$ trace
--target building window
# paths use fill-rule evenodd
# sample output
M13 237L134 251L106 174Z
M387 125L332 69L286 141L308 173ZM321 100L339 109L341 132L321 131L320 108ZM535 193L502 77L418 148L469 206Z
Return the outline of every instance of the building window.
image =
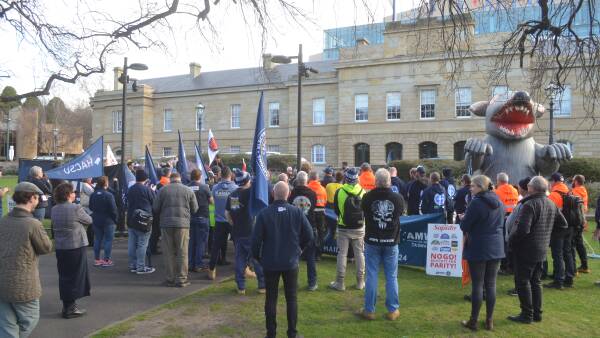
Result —
M403 148L402 144L396 142L392 142L385 145L386 157L386 162L389 163L393 161L400 160L402 160L403 152Z
M112 125L113 133L118 133L122 132L122 112L120 111L113 111L112 114Z
M573 144L569 140L561 139L562 140L558 140L557 143L565 144L568 147L572 154L574 154L574 148Z
M401 94L398 92L390 92L392 93L387 93L386 103L387 113L387 120L399 120L401 116L400 112L401 108Z
M230 148L230 153L232 153L236 154L241 152L240 146L235 145L231 145Z
M508 99L507 95L508 95L509 90L508 86L500 85L502 86L494 86L492 90L492 98L496 96L496 95L500 95L504 100L507 100Z
M420 119L431 119L435 118L436 90L426 89L428 90L421 90L420 95Z
M363 143L359 143L354 146L354 148L355 166L359 167L362 163L366 163L364 162L370 163L370 148L369 144Z
M469 108L471 104L471 88L466 87L462 88L457 88L455 94L455 107L456 117L470 117L471 115Z
M437 144L433 142L426 141L419 144L419 158L422 159L438 158L437 149Z
M240 128L240 117L241 105L237 104L232 104L230 108L231 110L231 128Z
M454 143L454 160L457 161L461 161L465 159L465 153L464 149L465 147L466 141L459 141Z
M270 102L269 105L269 126L272 127L278 127L279 125L279 102Z
M165 109L164 112L164 116L163 131L166 132L170 132L172 131L173 123L173 113L171 109Z
M280 146L278 145L267 145L267 152L274 153L280 153Z
M163 150L163 156L165 157L169 156L173 156L173 151L172 147L164 147Z
M553 108L555 117L567 117L571 116L571 88L569 85L565 85L563 90L557 95L555 99Z
M312 146L312 156L311 158L313 163L317 164L321 164L325 163L325 146L320 144L317 144Z
M355 120L356 122L363 121L368 121L368 95L366 94L357 94L359 95L355 95Z
M196 129L197 131L201 129L204 130L204 106L202 105L198 105L196 108Z
M318 99L313 99L313 124L316 125L320 125L325 124L325 99L323 98L316 98Z

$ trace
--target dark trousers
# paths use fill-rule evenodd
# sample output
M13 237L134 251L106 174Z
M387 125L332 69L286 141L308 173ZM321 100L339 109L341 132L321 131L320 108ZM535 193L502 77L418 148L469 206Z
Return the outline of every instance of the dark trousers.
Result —
M209 269L214 270L216 266L217 262L222 254L223 246L226 251L227 240L232 228L230 224L226 222L216 222L215 227L213 238L213 243L211 248L211 252L209 264ZM225 259L224 254L222 259Z
M587 251L583 239L583 229L574 230L572 244L572 252L573 262L576 263L576 257L575 250L580 258L581 264L581 269L588 269Z
M158 246L161 234L161 231L159 221L159 215L155 213L153 216L153 218L155 221L152 227L151 234L148 245L148 249L152 254L156 254L158 251Z
M515 284L520 301L521 313L524 317L531 319L535 316L541 316L542 310L542 289L541 284L542 262L530 262L525 260L521 257L517 256L515 260Z
M572 254L572 228L570 228L559 234L554 234L551 239L550 244L553 261L554 279L555 282L561 285L565 284L572 284L575 273L575 266Z
M325 238L327 234L327 227L325 223L325 213L324 209L322 210L315 210L314 214L315 216L315 221L316 235L315 239L316 251L316 256L320 257L321 255L322 248Z
M276 337L276 330L277 326L276 322L277 304L280 276L283 280L287 311L287 320L288 324L287 337L296 337L297 333L296 327L297 321L297 300L298 278L298 268L295 269L286 271L264 271L266 288L265 309L267 337Z
M469 269L472 281L472 287L471 300L472 304L471 315L471 319L477 320L483 301L484 290L485 288L486 300L486 319L492 319L496 300L496 280L500 264L500 260L489 260L487 261L469 261Z

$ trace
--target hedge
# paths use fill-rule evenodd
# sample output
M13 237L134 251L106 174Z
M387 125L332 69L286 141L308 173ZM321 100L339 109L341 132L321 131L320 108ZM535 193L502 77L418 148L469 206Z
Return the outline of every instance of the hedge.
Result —
M587 182L600 182L600 159L596 158L574 158L573 160L566 162L561 165L559 171L566 177L564 178L575 176L573 175L579 174L584 175Z

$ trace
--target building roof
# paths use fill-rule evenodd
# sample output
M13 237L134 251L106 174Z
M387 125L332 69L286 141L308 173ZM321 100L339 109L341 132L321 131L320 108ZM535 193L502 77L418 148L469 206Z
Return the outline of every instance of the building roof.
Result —
M237 69L206 72L201 72L200 75L194 78L191 74L187 74L140 80L140 83L151 86L156 93L189 91L231 87L246 86L274 83L280 83L289 80L291 76L297 75L298 64L283 64L277 65L270 70L266 70L261 67ZM316 69L321 73L331 72L335 71L334 64L335 60L327 60L328 61L305 62L306 65Z

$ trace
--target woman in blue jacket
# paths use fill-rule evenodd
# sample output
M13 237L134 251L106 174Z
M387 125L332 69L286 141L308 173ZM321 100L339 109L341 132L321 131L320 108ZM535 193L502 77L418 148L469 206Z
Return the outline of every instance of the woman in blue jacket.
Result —
M116 225L118 217L118 213L114 195L108 191L108 179L105 175L97 179L96 189L90 197L89 207L92 212L94 239L94 251L95 259L94 266L110 267L114 265L111 259L112 244ZM101 259L100 253L102 246L104 249L104 259Z
M477 330L477 321L483 298L484 286L486 294L486 316L485 327L488 331L493 329L493 314L496 298L496 281L501 259L505 257L503 233L504 213L503 205L494 192L492 184L489 178L483 175L479 175L472 178L470 188L473 198L467 208L464 216L461 221L460 226L466 238L462 257L468 261L472 282L472 291L471 298L472 306L470 320L462 322L463 326L473 331Z

